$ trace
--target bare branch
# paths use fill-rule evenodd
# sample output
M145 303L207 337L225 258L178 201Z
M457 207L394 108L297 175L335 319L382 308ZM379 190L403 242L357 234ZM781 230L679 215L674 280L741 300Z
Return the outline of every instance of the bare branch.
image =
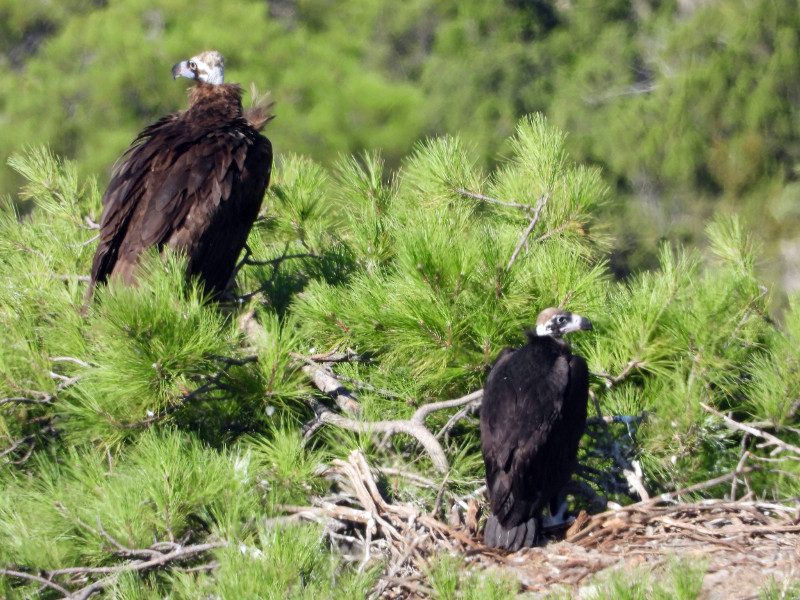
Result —
M469 191L459 187L454 187L451 189L464 196L507 207L520 209L526 211L531 212L535 209L530 205L513 202L504 202L494 198L489 197L479 193Z
M55 590L62 594L66 597L70 597L70 592L59 585L45 578L29 573L8 569L0 568L0 574L9 577L14 577L31 581L38 583Z
M215 542L185 546L178 545L176 549L170 552L164 553L150 560L134 561L115 566L101 567L73 567L53 570L46 573L50 576L54 577L66 575L114 574L129 571L140 571L166 565L172 562L190 558L216 548L226 547L230 544L226 541Z
M800 447L790 444L771 434L746 424L740 423L723 414L704 403L700 402L701 407L708 412L722 419L730 429L739 430L768 441L764 446L775 446L777 451L778 448L800 455ZM800 460L800 458L790 457L786 457L795 460Z
M86 368L90 368L91 365L79 359L73 357L65 356L60 357L49 357L49 361L50 360L54 362L71 362L79 365Z
M424 404L417 409L410 419L410 421L417 424L424 425L425 419L431 414L438 411L458 407L475 402L478 407L483 395L483 390L481 389L466 395L460 398Z
M550 198L550 194L545 194L540 198L531 218L529 226L525 230L506 267L506 272L509 272L522 248L526 243L531 234L538 223L542 210Z
M317 388L324 393L328 394L333 398L335 403L345 412L352 415L358 415L362 413L362 408L360 404L352 395L349 389L345 386L334 376L332 372L317 363L302 355L294 353L290 353L292 357L306 363L301 369L312 381Z
M359 421L338 415L313 398L309 397L305 401L311 407L319 421L344 429L361 433L369 433L382 432L390 434L405 434L414 437L428 453L436 469L445 474L449 468L448 462L443 450L437 439L433 435L423 424L410 420L376 421Z
M637 355L637 357L627 363L627 364L620 374L615 376L605 373L596 373L592 372L589 374L606 380L606 388L610 388L622 382L636 369L643 367L647 365L647 361L640 361Z

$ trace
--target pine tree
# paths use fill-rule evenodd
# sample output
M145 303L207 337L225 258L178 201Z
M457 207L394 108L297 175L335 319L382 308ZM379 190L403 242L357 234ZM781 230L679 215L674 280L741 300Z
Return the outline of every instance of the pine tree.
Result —
M9 198L0 207L0 319L5 334L0 359L0 594L13 599L44 589L43 597L98 591L106 597L263 597L286 592L293 597L362 597L375 586L384 564L349 562L326 546L327 533L317 526L283 522L287 507L319 502L333 487L325 469L358 448L386 473L403 473L382 482L389 497L432 511L481 487L483 474L475 411L487 370L502 347L521 344L541 307L559 304L592 318L596 331L573 341L575 350L587 358L592 374L592 420L582 445L576 507L599 499L625 502L722 478L701 494L731 496L731 472L755 494L779 500L797 494L798 413L800 316L795 298L779 324L770 315L770 293L759 283L755 266L758 249L737 219L717 219L708 225L709 254L664 244L658 269L616 282L608 268L609 237L598 208L613 202L598 172L570 162L562 135L537 115L519 121L507 158L490 174L481 170L474 150L454 136L420 143L395 173L387 172L378 153L342 158L331 172L303 157L283 157L237 273L237 301L221 305L203 299L198 282L185 280L181 256L147 254L137 288L100 288L85 317L81 313L99 215L99 193L94 182L79 183L74 166L40 148L16 155L10 163L27 181L20 195L32 208L23 216ZM448 564L431 562L430 579L449 590ZM490 598L499 589L483 586L470 597Z

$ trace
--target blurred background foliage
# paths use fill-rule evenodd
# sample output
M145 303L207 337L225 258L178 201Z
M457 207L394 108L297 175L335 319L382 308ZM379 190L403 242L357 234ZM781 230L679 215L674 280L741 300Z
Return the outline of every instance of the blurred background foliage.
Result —
M225 54L228 80L272 91L277 117L268 130L278 154L299 153L330 167L343 154L379 149L389 168L396 168L418 140L429 136L458 133L467 145L480 149L478 159L487 169L513 150L505 145L519 117L538 110L567 134L567 149L578 162L599 165L617 200L606 207L616 242L610 265L618 276L658 265L658 244L665 239L699 244L706 219L716 212L738 212L765 243L761 272L781 290L800 288L800 246L796 242L800 213L798 173L800 118L800 12L793 0L583 0L482 2L474 0L410 0L402 3L373 0L237 0L232 2L121 0L0 0L0 164L0 193L13 195L23 181L4 163L26 145L48 144L56 154L75 161L80 175L97 175L102 189L114 161L145 124L184 106L184 83L169 80L170 65L201 50L214 47Z

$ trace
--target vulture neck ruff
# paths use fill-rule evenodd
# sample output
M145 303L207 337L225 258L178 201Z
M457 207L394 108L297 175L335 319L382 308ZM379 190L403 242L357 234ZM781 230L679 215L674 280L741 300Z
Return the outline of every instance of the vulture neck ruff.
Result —
M230 83L215 85L199 81L189 89L189 112L209 112L213 118L223 121L243 117L243 112L241 100L242 88L238 84Z

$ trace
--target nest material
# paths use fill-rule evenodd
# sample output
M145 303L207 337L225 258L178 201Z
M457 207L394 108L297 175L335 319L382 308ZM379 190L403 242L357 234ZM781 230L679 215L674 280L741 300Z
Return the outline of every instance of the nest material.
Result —
M476 505L471 506L464 526L452 527L408 504L392 504L383 498L363 453L354 450L347 461L335 461L329 474L340 481L345 492L334 498L319 500L312 507L283 507L296 516L325 522L330 541L364 568L380 560L386 566L370 598L404 599L431 598L431 591L423 572L430 558L442 552L456 552L463 555L469 569L499 569L515 576L524 591L545 592L560 584L576 588L590 583L590 576L612 566L661 565L671 556L699 557L707 567L704 583L704 598L755 598L768 580L787 581L800 578L800 509L768 502L708 500L689 504L658 498L594 515L581 513L569 529L541 547L531 548L512 554L485 547L477 530Z

